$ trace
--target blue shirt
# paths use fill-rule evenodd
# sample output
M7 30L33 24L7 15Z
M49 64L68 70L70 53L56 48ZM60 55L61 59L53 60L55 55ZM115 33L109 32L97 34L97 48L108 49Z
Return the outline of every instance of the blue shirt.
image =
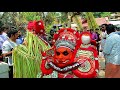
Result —
M0 50L2 50L2 46L4 42L4 41L8 40L3 36L5 35L0 35Z
M120 34L119 36L120 32L114 32L110 34L109 34L107 38L106 37L106 41L103 51L106 61L106 63L111 63L116 65L120 65Z
M24 40L24 38L22 36L20 37L17 39L16 40L17 45L18 44L22 44Z

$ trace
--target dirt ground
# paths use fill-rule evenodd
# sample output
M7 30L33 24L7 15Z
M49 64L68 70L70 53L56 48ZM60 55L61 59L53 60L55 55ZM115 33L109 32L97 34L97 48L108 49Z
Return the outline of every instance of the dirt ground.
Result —
M98 78L105 78L105 59L101 57L99 57L100 70L98 72Z

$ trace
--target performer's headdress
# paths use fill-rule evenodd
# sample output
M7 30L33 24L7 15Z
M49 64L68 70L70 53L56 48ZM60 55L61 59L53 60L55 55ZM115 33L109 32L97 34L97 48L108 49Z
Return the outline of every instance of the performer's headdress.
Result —
M70 28L65 28L61 29L55 34L53 38L54 38L53 41L56 47L57 48L62 46L63 47L67 47L73 50L75 49L78 44L79 38L79 33L76 31Z
M34 30L36 34L44 34L45 29L44 28L44 24L42 20L36 21L35 19L34 21L30 21L28 24L27 28L29 31L33 31Z
M82 32L80 35L80 40L82 44L87 44L91 43L92 39L91 33L87 32Z
M83 32L80 34L80 38L79 36L81 44L91 44L95 46L97 45L95 40L92 40L92 34L89 32Z

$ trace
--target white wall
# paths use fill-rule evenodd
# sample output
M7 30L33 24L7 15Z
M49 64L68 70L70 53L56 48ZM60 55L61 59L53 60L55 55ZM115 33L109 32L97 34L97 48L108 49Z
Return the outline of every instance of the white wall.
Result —
M120 24L120 21L110 21L108 22L114 25L116 25Z

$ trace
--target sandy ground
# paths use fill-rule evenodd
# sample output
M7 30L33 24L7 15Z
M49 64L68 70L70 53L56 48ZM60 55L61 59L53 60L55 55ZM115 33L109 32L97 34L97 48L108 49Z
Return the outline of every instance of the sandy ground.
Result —
M105 76L105 59L100 57L99 58L100 69L98 73L98 78L104 78Z

